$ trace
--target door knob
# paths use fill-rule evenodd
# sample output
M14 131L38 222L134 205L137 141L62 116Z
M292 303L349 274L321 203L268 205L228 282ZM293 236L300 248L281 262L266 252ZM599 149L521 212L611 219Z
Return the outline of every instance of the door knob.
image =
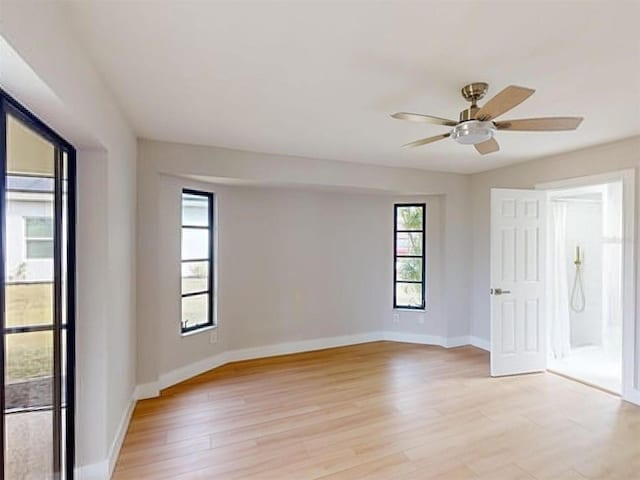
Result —
M509 290L504 290L501 288L497 288L493 289L492 287L491 292L492 295L498 295L509 294L512 292Z

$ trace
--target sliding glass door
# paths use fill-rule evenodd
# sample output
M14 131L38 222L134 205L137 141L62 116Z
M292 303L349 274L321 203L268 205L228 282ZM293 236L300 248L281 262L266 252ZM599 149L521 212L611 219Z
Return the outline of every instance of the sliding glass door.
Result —
M2 456L0 480L60 480L73 478L74 332L74 294L75 152L74 148L7 95L0 90L0 167L3 177L0 187L0 216L2 232L0 243L0 258L2 274L0 306L0 324L2 335L0 353Z

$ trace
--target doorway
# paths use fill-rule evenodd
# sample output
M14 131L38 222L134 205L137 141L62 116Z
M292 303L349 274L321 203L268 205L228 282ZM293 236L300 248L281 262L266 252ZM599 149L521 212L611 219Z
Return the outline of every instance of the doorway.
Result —
M635 303L636 294L635 271L635 170L631 169L586 177L581 177L537 185L535 190L495 188L491 190L491 376L541 372L548 369L621 395L624 399L640 405L640 385L637 359L639 355L640 333L636 326Z
M620 395L622 384L622 256L623 238L622 181L608 183L556 190L549 193L549 242L548 246L549 286L548 358L546 366L549 370Z
M0 243L0 267L2 272L0 304L0 389L0 480L19 479L68 480L73 478L74 452L74 375L75 341L74 331L75 305L74 295L75 235L75 149L13 99L0 90L0 170L3 176L0 186L0 221L2 233Z

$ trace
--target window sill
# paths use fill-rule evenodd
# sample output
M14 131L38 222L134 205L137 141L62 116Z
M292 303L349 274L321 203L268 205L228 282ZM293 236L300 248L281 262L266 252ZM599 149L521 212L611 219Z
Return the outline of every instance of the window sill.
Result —
M208 326L201 328L197 329L186 332L181 332L181 337L187 337L202 333L208 332L216 329L218 325L210 325L212 326Z
M393 311L405 312L409 312L424 313L427 311L426 307L424 308L393 308Z

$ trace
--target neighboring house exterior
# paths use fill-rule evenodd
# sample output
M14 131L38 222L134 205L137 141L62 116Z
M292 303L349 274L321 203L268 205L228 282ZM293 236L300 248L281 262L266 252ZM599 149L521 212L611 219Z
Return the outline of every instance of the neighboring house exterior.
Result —
M40 178L29 178L21 182L26 177L18 177L18 182L14 176L14 185L9 184L9 188L19 187L19 190L10 190L7 195L8 199L6 206L6 277L9 283L38 282L51 282L53 278L53 195L42 190L47 187L48 179Z

